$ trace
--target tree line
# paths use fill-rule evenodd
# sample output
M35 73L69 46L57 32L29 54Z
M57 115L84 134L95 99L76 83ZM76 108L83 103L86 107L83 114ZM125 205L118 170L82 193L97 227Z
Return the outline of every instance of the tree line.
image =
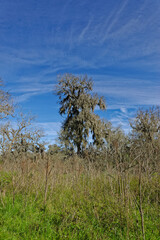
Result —
M76 76L72 74L65 74L57 78L58 82L54 90L58 97L60 106L59 111L60 115L65 116L58 138L58 144L50 145L45 149L46 145L42 140L43 135L42 131L33 127L33 117L20 112L17 117L15 113L15 107L12 99L9 93L3 89L3 80L0 81L0 110L1 126L0 131L1 139L0 146L1 162L6 159L17 160L28 157L34 160L38 157L43 159L44 153L54 157L54 154L59 154L66 158L68 156L75 155L93 162L99 167L105 168L109 163L122 171L141 165L144 171L155 171L159 165L160 153L160 106L153 106L148 109L139 109L136 114L134 119L129 122L131 129L130 133L126 135L121 128L114 128L110 122L101 118L95 113L95 109L106 110L106 105L104 97L100 97L93 92L93 80L87 76ZM13 119L4 122L8 117ZM14 121L15 127L11 122Z

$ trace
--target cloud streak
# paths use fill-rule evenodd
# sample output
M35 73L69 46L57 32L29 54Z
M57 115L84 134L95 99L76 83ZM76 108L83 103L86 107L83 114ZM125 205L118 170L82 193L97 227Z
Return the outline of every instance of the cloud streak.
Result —
M36 127L43 130L45 134L44 140L50 144L54 144L56 141L58 137L58 133L60 130L61 126L61 122L38 122L40 123L36 123L35 126Z
M151 62L151 65L155 64L157 70L159 62L156 56L160 51L158 41L160 36L160 32L158 23L160 20L160 7L157 0L153 1L149 0L135 4L127 0L117 1L116 4L111 4L107 1L100 6L101 2L92 4L87 13L87 9L91 5L89 0L82 4L70 1L65 2L63 8L60 8L58 1L54 1L54 4L48 0L48 5L44 6L41 0L37 6L34 3L29 13L25 12L24 16L22 17L24 11L23 7L29 8L29 3L19 5L17 0L13 6L12 14L7 7L5 11L5 3L3 11L7 13L7 19L2 11L0 29L3 33L3 42L0 36L1 45L0 50L2 60L17 62L17 64L26 64L41 65L48 64L49 67L62 69L69 68L74 68L91 67L93 68L120 64L129 65L136 64L137 58L147 56L143 64ZM31 39L23 46L23 39L26 33L22 31L19 47L5 44L9 39L12 30L8 31L9 18L11 21L11 15L14 21L22 27L26 26L32 30L29 35ZM16 15L19 8L22 12ZM73 11L72 14L70 8L72 4ZM50 29L45 28L47 23ZM51 9L55 10L53 15ZM36 37L33 30L35 28ZM18 31L17 39L20 34ZM59 20L59 14L62 14ZM21 25L19 22L21 18ZM137 65L142 63L138 62ZM33 11L34 14L32 18Z
M107 98L113 98L114 102L117 100L117 105L122 104L135 106L136 105L159 105L160 103L160 94L159 96L160 88L160 84L158 80L154 82L140 79L124 78L108 76L98 76L98 79L103 79L99 81L95 81L95 91L106 96L106 100ZM94 78L97 79L97 76Z

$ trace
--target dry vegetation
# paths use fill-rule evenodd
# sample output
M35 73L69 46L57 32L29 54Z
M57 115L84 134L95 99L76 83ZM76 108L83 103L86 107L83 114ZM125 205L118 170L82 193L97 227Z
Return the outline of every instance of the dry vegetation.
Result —
M77 155L69 157L64 160L64 153L55 153L51 155L47 152L43 157L37 156L36 160L29 159L24 156L16 161L2 159L0 167L0 224L1 228L0 239L160 239L159 203L160 197L160 181L159 168L158 163L154 169L148 168L146 170L142 155L138 153L130 163L120 163L105 165L98 167L98 163L85 158L79 158Z
M132 130L130 134L126 136L121 129L114 129L109 122L104 124L106 130L105 141L100 145L88 145L83 148L79 148L76 154L73 148L69 148L65 143L60 146L52 145L46 151L41 141L41 132L32 127L32 118L26 116L21 113L15 128L9 122L1 127L0 177L0 239L76 239L98 239L132 239L155 240L160 239L160 107L153 107L147 110L139 110L131 124ZM1 116L3 116L3 109Z

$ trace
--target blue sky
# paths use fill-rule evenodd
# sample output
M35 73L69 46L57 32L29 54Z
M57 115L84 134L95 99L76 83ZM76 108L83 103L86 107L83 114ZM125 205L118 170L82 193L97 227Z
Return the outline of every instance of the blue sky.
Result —
M57 74L62 74L67 72L75 74L87 74L93 78L94 82L94 91L105 97L107 105L107 111L104 113L97 112L100 116L109 120L116 126L121 125L126 132L129 127L127 119L133 117L135 112L138 107L147 107L160 104L160 0L101 0L97 1L87 0L19 0L0 0L0 76L4 81L7 88L15 98L16 102L20 104L26 112L30 111L37 116L37 124L44 129L48 140L52 142L56 137L57 131L63 118L60 117L58 111L57 97L53 94L53 89L57 79Z

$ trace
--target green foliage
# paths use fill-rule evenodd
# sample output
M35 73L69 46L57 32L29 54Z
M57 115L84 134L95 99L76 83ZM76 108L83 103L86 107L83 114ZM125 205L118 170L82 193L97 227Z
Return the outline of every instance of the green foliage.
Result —
M0 190L2 190L5 186L10 184L12 180L12 174L7 172L1 171L0 172Z
M75 145L77 148L77 153L82 153L86 147L88 142L89 135L91 134L95 145L101 144L104 136L104 123L100 120L99 116L94 113L95 108L97 105L100 109L105 110L106 106L103 97L98 98L97 94L92 94L93 86L93 81L86 76L83 77L79 76L78 77L71 74L66 74L60 78L56 87L56 92L59 97L59 102L61 106L59 111L61 115L66 115L66 118L63 124L62 129L60 136L60 140L64 143L65 146L73 149Z
M47 201L45 207L43 201L44 179L41 171L32 175L30 181L27 174L22 176L22 180L16 188L15 200L13 204L13 183L10 177L10 173L4 172L1 178L2 182L6 182L5 186L5 196L1 196L0 205L0 239L10 240L13 239L17 240L22 239L45 239L49 240L56 239L81 239L79 240L102 239L116 240L123 239L142 239L141 226L141 219L137 205L139 198L138 176L131 174L126 178L117 171L114 174L107 171L99 173L92 170L77 174L77 165L75 165L75 171L73 168L68 174L60 173L55 177L55 172L49 182L48 190L49 189ZM144 215L146 240L156 240L160 239L160 234L159 195L160 183L159 175L155 175L148 180L144 174L142 180L143 196L143 207ZM19 178L19 171L15 177L15 183ZM62 164L60 169L65 168Z

